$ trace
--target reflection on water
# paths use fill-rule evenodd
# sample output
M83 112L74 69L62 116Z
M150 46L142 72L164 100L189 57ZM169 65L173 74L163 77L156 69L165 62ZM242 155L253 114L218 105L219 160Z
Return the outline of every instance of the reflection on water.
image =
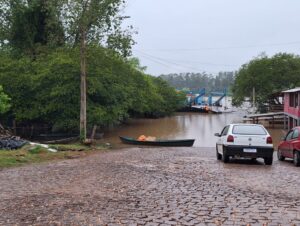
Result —
M136 138L141 135L152 136L162 139L196 139L193 147L214 147L217 139L214 135L214 133L221 132L224 126L231 123L237 123L242 122L242 119L245 114L244 112L234 112L236 113L214 114L188 113L179 113L171 117L159 119L136 119L128 121L127 123L115 129L105 131L104 142L109 142L115 147L123 147L119 139L119 136L127 136ZM275 145L277 145L284 132L279 129L268 129L273 138Z

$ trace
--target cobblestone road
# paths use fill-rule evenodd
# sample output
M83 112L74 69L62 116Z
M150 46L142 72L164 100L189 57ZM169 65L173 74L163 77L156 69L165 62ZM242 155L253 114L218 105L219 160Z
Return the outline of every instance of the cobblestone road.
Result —
M188 148L146 149L134 148L105 153L101 153L80 159L35 165L12 169L4 169L0 171L0 225L172 225L300 225L300 168L295 168L291 162L280 162L276 160L272 166L266 166L261 162L252 163L246 160L237 160L225 165L216 160L214 149Z

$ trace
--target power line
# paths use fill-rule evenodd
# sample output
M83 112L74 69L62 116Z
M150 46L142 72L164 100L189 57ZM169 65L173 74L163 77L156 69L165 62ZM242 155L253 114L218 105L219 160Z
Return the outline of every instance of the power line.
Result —
M207 47L188 49L189 48L183 49L185 48L181 49L143 49L143 51L159 51L172 52L183 51L181 52L188 51L194 51L213 50L225 50L236 49L255 48L276 47L275 46L295 45L300 45L300 41L295 41L295 42L277 43L268 44L260 45L254 45L236 46L218 47Z
M192 67L187 65L179 64L171 60L160 58L149 54L141 51L137 50L141 55L141 57L148 58L146 59L151 60L157 63L161 64L165 66L167 65L167 66L171 65L173 66L175 65L176 67L185 68L189 70L199 71L203 71L203 73L206 70L199 70L199 68ZM209 72L209 73L213 74L217 74L219 72ZM222 65L217 65L220 66ZM209 71L206 71L207 72Z
M168 64L175 65L180 67L187 68L194 70L198 70L200 69L196 68L180 64L179 64L175 62L173 62L169 60L160 58L146 53L141 51L137 51L140 52L142 54L152 58L158 60L162 62L164 62Z

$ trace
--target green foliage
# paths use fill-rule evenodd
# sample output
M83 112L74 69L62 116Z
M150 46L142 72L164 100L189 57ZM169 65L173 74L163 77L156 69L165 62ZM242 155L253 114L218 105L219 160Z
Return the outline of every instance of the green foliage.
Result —
M78 132L80 89L80 73L79 52L77 48L72 48L64 47L48 53L39 55L33 60L29 57L24 56L18 59L4 53L0 55L0 82L4 87L6 92L12 99L11 104L12 106L10 114L16 119L18 123L46 123L53 127L53 130L60 130ZM168 115L173 112L184 99L184 97L180 95L163 80L145 74L137 70L129 64L121 57L106 49L93 45L88 48L87 64L88 70L88 123L91 128L95 124L102 126L119 123L131 116L148 116L155 117Z
M43 1L39 0L23 1L11 0L9 1L5 0L0 9L0 21L2 22L0 26L0 37L1 43L5 43L12 47L14 51L17 51L17 54L25 54L33 56L35 55L41 46L45 46L54 47L63 45L65 41L63 25L60 20L58 12L59 9L57 0L47 0Z
M3 92L3 88L0 84L0 114L2 114L8 111L10 107L10 98Z
M273 56L274 57L269 57L263 54L255 58L248 63L243 65L237 74L235 82L233 88L233 103L236 105L241 105L245 98L249 96L252 101L253 86L255 88L256 96L256 100L259 106L265 103L269 96L273 93L279 92L289 88L292 88L296 86L300 86L300 57L292 54L280 53Z
M31 154L39 154L44 152L46 151L42 148L44 147L38 146L36 146L31 148L27 151Z

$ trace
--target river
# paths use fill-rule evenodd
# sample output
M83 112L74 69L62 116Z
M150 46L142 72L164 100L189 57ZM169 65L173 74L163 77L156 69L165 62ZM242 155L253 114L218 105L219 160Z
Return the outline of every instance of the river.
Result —
M214 135L214 133L221 132L224 126L231 123L237 123L241 122L246 113L242 111L238 111L233 113L215 114L191 113L177 113L173 116L159 119L131 119L124 124L116 128L105 131L103 141L111 144L113 148L125 147L127 146L120 143L119 136L127 136L136 138L141 135L152 136L162 139L196 139L193 147L214 147L217 139ZM267 128L273 139L275 147L277 146L285 132L281 129L273 129Z

